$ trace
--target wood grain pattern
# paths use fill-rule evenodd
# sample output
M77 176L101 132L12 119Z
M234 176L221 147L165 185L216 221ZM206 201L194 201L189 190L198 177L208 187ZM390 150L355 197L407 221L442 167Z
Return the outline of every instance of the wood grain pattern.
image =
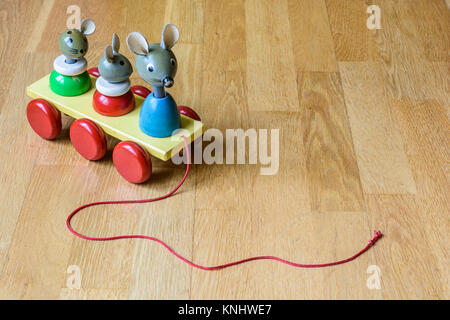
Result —
M28 77L26 73L19 73L14 78L10 85L16 89L4 97L5 97L4 105L8 107L0 115L0 129L3 137L5 138L14 136L14 143L18 145L27 146L31 156L27 157L22 156L18 153L14 152L9 144L5 143L0 144L0 149L3 159L0 163L0 168L1 172L0 179L1 184L0 193L0 200L3 205L1 212L8 212L0 221L0 268L2 268L4 262L8 260L8 252L24 201L29 188L30 181L39 152L46 143L43 141L36 141L34 132L30 129L28 124L24 119L24 114L16 110L17 101L21 102L24 109L27 102L23 94ZM22 53L20 56L16 57L17 61L22 64L25 68L31 68L38 61L46 61L43 55L37 53L34 55ZM44 68L40 65L35 68L40 72L44 72Z
M378 31L368 30L366 24L367 19L369 16L366 12L367 8L372 2L365 0L325 0L336 53L336 57L337 61L372 61L377 59L377 52L375 48L376 43L374 37ZM382 27L385 22L384 11L382 11Z
M326 5L323 1L318 1L312 0L302 1L288 0L289 21L291 29L292 43L297 72L310 71L337 72L337 65L334 44L330 30Z
M438 259L433 252L431 239L432 235L427 233L429 228L417 228L422 225L428 225L433 222L426 218L429 213L418 205L413 195L367 195L366 201L371 218L371 227L378 226L387 232L386 241L378 246L382 249L375 254L377 263L381 273L383 298L418 299L435 299L449 294L444 289L445 282L438 279L445 279L445 274L440 274ZM391 287L394 281L399 285Z
M385 83L378 73L380 66L374 63L351 63L341 62L340 67L348 113L360 172L363 189L366 193L387 194L393 193L395 194L416 193L416 187L406 155L403 148L403 142L398 130L395 117L392 113L385 91Z
M449 28L450 10L446 9L443 1L427 1L419 0L414 2L408 1L402 1L395 3L388 1L381 2L380 9L383 14L383 26L381 30L377 30L374 34L375 51L379 53L379 60L382 65L381 73L386 80L386 89L389 95L396 98L429 99L439 98L447 100L449 65L444 63L449 61L447 43L449 43L448 34L440 31ZM438 37L429 36L435 34L442 35Z
M196 43L198 44L203 43L204 10L205 2L204 0L169 0L166 5L164 23L172 23L180 27L179 29L181 37L180 38L179 43L189 43L191 44Z
M2 35L0 38L0 67L4 74L2 84L0 87L0 97L2 97L0 104L0 114L2 114L2 110L6 100L5 98L11 90L14 77L17 71L15 67L20 58L20 53L24 53L24 49L30 39L30 35L25 32L18 32L20 28L24 28L24 20L27 24L35 24L37 17L36 12L39 12L40 8L48 6L48 4L43 4L42 1L34 1L29 3L10 0L0 2L0 31Z
M246 63L244 29L241 28L245 23L245 7L241 1L233 1L221 2L215 1L206 3L205 12L205 26L203 56L203 67L202 92L209 92L202 96L201 107L202 121L207 122L209 127L218 129L224 132L228 128L242 128L248 121L247 92L247 75L245 67ZM212 209L216 208L231 209L238 207L240 203L245 203L245 194L239 190L239 182L248 170L243 165L202 165L197 168L198 175L197 180L195 209ZM218 19L217 12L221 13ZM207 182L214 180L214 183ZM224 197L228 200L223 201Z
M56 299L59 295L60 287L64 279L71 247L74 240L63 228L66 211L68 206L74 207L86 198L86 194L81 193L83 189L93 179L83 167L58 165L50 167L46 166L35 166L26 194L7 255L7 261L2 270L2 277L0 281L0 296L5 297L13 297L25 299L30 299L38 296L44 299ZM65 201L60 201L60 197L55 197L50 190L58 190ZM71 177L67 176L61 172L71 172ZM52 178L43 178L51 172ZM81 194L80 198L71 196L74 194ZM65 187L61 188L61 182Z
M363 199L355 153L353 149L353 143L346 112L343 93L339 75L335 73L306 73L301 76L301 82L298 87L302 95L300 101L302 108L302 114L303 142L305 146L305 150L312 206L312 211L364 211Z
M45 26L48 20L50 13L53 8L54 4L54 0L51 0L42 5L39 11L39 15L38 15L32 30L33 33L30 36L27 43L26 52L32 52L36 51L37 46L42 42L42 36L45 32Z
M268 0L247 0L245 4L246 31L245 35L247 54L247 66L249 111L298 111L298 101L297 88L295 84L295 73L285 71L294 68L294 59L288 14L288 8L287 1L283 0L275 2Z
M450 222L448 214L449 208L449 177L448 173L449 147L448 133L450 132L450 123L443 103L437 100L418 101L410 100L395 100L393 104L399 123L399 127L405 142L405 150L410 160L411 165L414 170L414 177L418 187L416 199L417 206L420 211L421 225L425 232L431 252L431 257L436 260L435 269L442 278L448 280L441 283L435 282L428 287L437 288L435 297L448 296L450 291L448 261L449 248L447 238L440 236L449 230ZM428 251L420 250L421 255ZM434 200L429 201L430 197Z
M355 299L449 299L449 192L448 163L450 128L449 26L450 12L442 0L380 0L381 30L367 30L367 7L375 2L364 0L304 0L300 1L238 0L219 1L189 0L113 0L105 2L77 1L83 17L94 18L98 30L89 37L88 64L95 66L115 31L121 39L121 53L134 62L134 55L125 47L128 32L141 31L150 42L159 42L163 23L174 22L181 31L180 43L173 47L180 64L174 87L169 90L180 104L192 106L209 129L279 129L279 165L276 175L260 175L261 164L195 164L186 183L176 196L158 203L90 208L72 220L76 229L91 235L138 233L160 237L186 258L207 266L255 255L273 255L303 263L319 263L349 257L366 244L374 229L382 229L384 236L372 250L349 264L323 269L296 269L271 261L258 261L215 272L196 270L179 261L154 242L139 240L89 242L72 236L65 227L65 218L77 205L96 200L155 197L172 188L182 176L185 167L153 159L153 177L143 185L131 185L117 174L110 157L117 140L108 137L108 155L101 161L89 162L80 157L71 145L67 131L73 120L64 116L62 134L54 141L42 141L29 127L24 112L28 100L24 87L51 71L53 59L60 54L56 40L66 24L66 9L74 1L2 1L0 5L0 63L2 68L0 94L0 292L1 299ZM380 268L381 289L370 289L367 285L371 265ZM80 267L81 288L71 287L69 266ZM135 71L131 82L145 85Z

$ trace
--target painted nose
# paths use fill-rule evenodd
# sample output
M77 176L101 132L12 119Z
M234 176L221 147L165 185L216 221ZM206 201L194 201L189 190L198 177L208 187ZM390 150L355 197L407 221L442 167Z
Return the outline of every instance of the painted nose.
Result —
M163 83L165 87L169 88L173 86L174 82L174 80L170 77L166 77L163 79Z

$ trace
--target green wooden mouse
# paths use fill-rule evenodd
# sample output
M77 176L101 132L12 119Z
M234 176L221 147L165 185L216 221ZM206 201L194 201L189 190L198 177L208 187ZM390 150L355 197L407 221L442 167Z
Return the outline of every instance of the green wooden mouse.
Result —
M95 23L90 19L82 19L79 29L69 29L63 32L60 36L58 42L59 47L63 54L59 56L55 59L53 64L54 68L49 79L49 85L52 91L62 96L74 96L82 94L89 90L91 86L91 81L87 70L87 62L85 58L88 48L88 42L86 36L93 33L95 29Z
M86 36L92 34L95 30L95 23L90 19L82 19L79 29L69 29L62 33L59 38L58 43L60 49L63 54L69 61L75 59L75 60L84 57L88 50L88 42Z

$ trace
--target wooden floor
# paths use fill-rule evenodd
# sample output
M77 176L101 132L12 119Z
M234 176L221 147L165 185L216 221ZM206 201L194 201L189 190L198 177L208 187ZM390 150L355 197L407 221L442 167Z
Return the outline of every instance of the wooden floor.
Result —
M342 299L449 298L449 197L450 13L443 0L310 0L186 1L180 0L96 1L28 1L4 0L0 2L0 175L0 297L26 299L212 299L272 299L337 298ZM298 269L270 261L258 261L216 272L198 271L179 261L156 243L137 239L102 243L85 241L72 236L65 227L66 216L76 207L89 201L154 197L165 193L178 182L186 168L155 160L152 180L143 185L132 185L121 178L112 165L110 150L103 161L89 162L79 156L72 147L67 133L71 120L64 119L62 136L53 142L42 140L30 129L25 116L26 103L25 86L51 72L53 60L58 55L57 38L65 28L67 5L79 4L82 17L94 18L98 29L89 39L88 63L95 66L114 31L121 37L123 54L135 61L125 44L127 33L140 30L151 42L158 42L163 24L171 21L179 27L182 39L174 48L180 67L171 92L178 102L198 110L207 128L280 129L280 156L278 175L260 176L260 165L195 165L180 193L170 199L152 204L89 208L74 219L73 226L89 235L140 233L160 237L186 257L207 266L255 255L272 254L302 263L318 263L348 257L363 247L371 237L374 229L381 229L384 236L371 251L349 264L321 269ZM381 30L367 30L367 5L375 3L381 8ZM366 282L374 277L373 269L380 271L381 289L369 289ZM80 270L81 289L74 288L74 270ZM135 71L132 81L143 85ZM117 141L109 140L109 151Z

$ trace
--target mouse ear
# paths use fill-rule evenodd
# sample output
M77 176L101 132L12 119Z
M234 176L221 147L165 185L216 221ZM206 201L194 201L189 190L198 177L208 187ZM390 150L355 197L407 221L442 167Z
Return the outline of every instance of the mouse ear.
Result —
M105 58L108 62L112 63L114 59L114 55L113 48L109 45L107 45L104 50L104 54Z
M120 41L118 36L114 33L113 32L112 44L112 48L115 53L118 53L120 48Z
M137 32L131 32L127 37L127 45L130 50L134 53L138 55L147 55L149 52L149 48L148 43L146 39L141 33Z
M92 19L86 18L81 21L81 22L79 30L85 35L89 35L93 33L94 32L96 27L94 22Z
M170 49L175 45L179 38L179 32L177 28L174 24L166 24L163 29L162 32L161 47L168 50Z

